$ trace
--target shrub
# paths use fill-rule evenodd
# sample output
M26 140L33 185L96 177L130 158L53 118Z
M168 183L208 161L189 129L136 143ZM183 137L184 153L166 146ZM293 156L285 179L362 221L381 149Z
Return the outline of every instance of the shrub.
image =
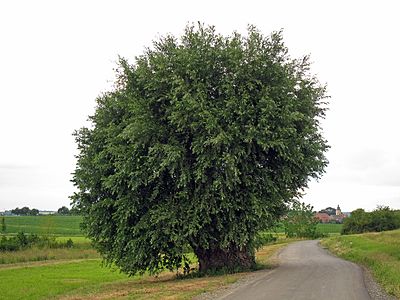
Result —
M15 237L11 237L7 238L8 237L3 236L0 241L0 251L16 251L28 248L35 246L39 248L73 248L73 242L70 238L65 242L57 242L55 237L42 236L35 235L37 234L32 234L28 235L20 231Z
M382 206L378 206L374 211L370 212L366 212L362 209L358 209L352 212L350 217L346 218L344 222L342 230L342 234L350 234L376 231L377 232L396 229L400 227L400 215L399 211L392 210L388 207Z
M306 205L305 203L295 202L292 206L283 222L285 233L287 237L310 238L316 238L322 235L317 232L317 225L319 221L314 217L313 207L310 204Z

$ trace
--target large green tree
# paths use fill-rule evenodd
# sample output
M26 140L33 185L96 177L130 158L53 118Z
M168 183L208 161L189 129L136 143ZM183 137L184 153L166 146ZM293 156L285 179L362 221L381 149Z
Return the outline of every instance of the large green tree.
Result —
M88 235L106 260L116 264L125 272L133 274L147 270L154 274L164 268L173 269L188 266L187 252L191 247L198 258L200 271L224 268L253 267L258 232L271 226L282 214L293 198L298 197L311 176L318 179L327 163L324 153L328 146L321 134L319 122L325 111L325 87L309 74L309 58L291 59L283 42L281 32L275 32L266 38L255 27L249 27L247 37L234 32L229 38L217 34L213 27L188 26L180 40L169 35L157 41L130 65L126 59L120 59L115 89L98 97L95 114L90 117L93 127L79 129L75 134L79 152L73 180L79 191L71 198L84 215L84 226Z

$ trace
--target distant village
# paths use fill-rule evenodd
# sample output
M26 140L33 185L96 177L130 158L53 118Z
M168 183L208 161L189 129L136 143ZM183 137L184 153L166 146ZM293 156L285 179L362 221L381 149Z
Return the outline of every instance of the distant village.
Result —
M336 209L332 207L328 207L318 212L316 212L315 216L320 222L321 223L339 223L339 224L343 223L344 219L350 216L350 212L342 212L340 206L338 205Z

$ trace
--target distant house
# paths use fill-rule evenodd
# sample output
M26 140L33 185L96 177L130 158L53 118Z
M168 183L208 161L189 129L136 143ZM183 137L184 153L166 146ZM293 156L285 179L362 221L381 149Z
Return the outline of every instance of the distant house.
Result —
M49 211L43 210L39 210L39 215L51 215L56 214L56 211Z
M319 212L317 213L316 213L315 217L322 223L329 223L330 221L330 217L327 213L323 213Z
M344 213L343 214L339 205L338 205L336 209L335 209L331 207L324 209L315 214L315 217L322 223L343 223L344 219L349 216L348 215Z

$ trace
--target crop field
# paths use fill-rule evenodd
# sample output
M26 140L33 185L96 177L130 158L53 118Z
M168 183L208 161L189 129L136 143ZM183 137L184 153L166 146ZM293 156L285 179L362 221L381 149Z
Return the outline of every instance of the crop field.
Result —
M9 216L5 217L6 227L6 234L15 234L19 232L39 234L43 235L76 236L83 236L80 228L80 224L83 218L79 216L54 216L50 215L48 216Z
M317 225L317 231L324 234L332 235L336 234L340 234L341 231L343 226L342 224L323 224L321 223Z
M361 264L370 269L376 279L385 289L389 293L400 299L400 230L389 231L377 233L370 233L330 237L321 243L328 248L332 252L345 259Z
M15 234L22 231L26 233L45 234L64 236L82 236L83 234L80 228L80 224L83 218L79 216L13 216L11 217L5 217L7 227L6 232L8 234ZM326 234L340 234L343 224L318 224L316 229L320 232ZM279 233L284 232L283 228L278 227L276 231Z

